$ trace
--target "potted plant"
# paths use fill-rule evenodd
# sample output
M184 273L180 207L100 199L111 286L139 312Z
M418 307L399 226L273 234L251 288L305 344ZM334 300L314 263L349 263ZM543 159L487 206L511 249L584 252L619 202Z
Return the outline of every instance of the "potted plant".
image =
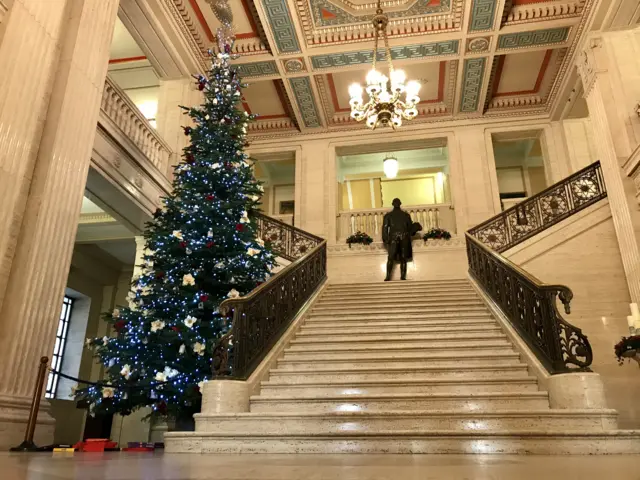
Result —
M373 241L372 237L365 233L358 230L356 233L348 237L346 241L350 249L352 244L357 244L370 245Z
M449 240L451 239L451 234L447 231L443 229L437 228L432 228L423 235L423 239L426 243L429 239L433 239L440 240L440 239Z
M628 358L636 360L640 364L640 359L638 355L640 352L640 335L635 335L627 337L623 337L619 343L615 345L614 350L619 363L621 366L624 362L624 358Z

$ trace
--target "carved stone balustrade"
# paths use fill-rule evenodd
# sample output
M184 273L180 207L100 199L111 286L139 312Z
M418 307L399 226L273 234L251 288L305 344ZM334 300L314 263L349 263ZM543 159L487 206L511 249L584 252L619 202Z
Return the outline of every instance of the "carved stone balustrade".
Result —
M129 98L111 79L107 77L102 97L100 123L104 123L105 117L131 141L144 157L164 175L169 176L170 163L173 152L168 145L155 130L133 102Z
M352 234L358 231L364 232L371 236L375 241L381 241L382 237L382 227L384 215L390 211L390 207L373 209L343 211L338 214L338 236L339 240L343 241ZM410 214L413 221L421 224L424 232L432 228L442 228L454 233L456 232L455 212L450 204L434 204L432 205L405 206L401 207Z

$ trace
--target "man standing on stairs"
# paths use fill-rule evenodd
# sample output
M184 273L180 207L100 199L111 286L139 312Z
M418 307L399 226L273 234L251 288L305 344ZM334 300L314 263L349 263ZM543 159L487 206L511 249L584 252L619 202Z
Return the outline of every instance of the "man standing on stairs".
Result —
M401 266L401 280L406 280L407 268L407 262L412 260L412 246L411 241L412 219L408 213L400 209L401 203L400 199L396 198L392 201L393 210L385 215L383 220L382 239L388 251L388 256L386 276L385 281L390 281L392 274L394 262L400 262Z

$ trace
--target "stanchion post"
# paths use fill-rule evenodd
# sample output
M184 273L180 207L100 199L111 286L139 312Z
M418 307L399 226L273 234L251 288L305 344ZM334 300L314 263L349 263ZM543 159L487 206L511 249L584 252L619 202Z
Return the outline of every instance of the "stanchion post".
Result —
M30 412L24 440L19 446L9 449L13 452L31 452L38 451L38 448L33 441L34 437L40 403L49 358L45 356L40 359L40 362L33 395Z

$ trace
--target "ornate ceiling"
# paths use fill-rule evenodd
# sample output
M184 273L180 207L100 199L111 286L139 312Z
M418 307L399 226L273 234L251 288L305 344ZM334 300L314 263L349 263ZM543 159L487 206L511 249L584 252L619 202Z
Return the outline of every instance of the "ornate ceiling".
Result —
M559 94L560 85L570 69L576 46L594 15L595 0L384 0L383 7L390 17L388 31L394 64L406 71L409 78L418 79L422 82L420 115L413 123L501 116L513 117L547 114ZM257 135L283 135L366 128L350 119L347 86L354 81L362 82L370 66L373 53L373 29L369 22L375 10L375 0L230 0L237 38L234 50L243 56L236 62L249 85L244 96L245 109L261 115L252 128ZM212 44L218 23L206 0L172 0L184 20L184 24L202 55L202 63L206 66L206 51Z

